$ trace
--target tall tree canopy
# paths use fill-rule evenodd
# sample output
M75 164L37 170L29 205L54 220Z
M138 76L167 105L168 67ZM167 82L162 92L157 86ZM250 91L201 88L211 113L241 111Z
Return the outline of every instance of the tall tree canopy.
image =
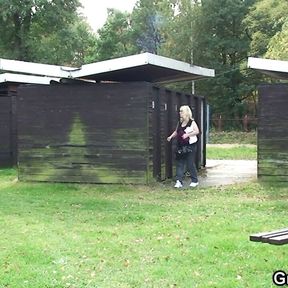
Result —
M162 45L166 41L167 27L171 21L171 17L173 13L172 6L169 0L138 0L133 10L132 15L132 22L131 24L133 32L133 40L137 47L140 52L149 52L154 54L158 54Z
M244 85L245 81L245 76L241 70L242 63L246 61L250 42L249 38L245 32L245 28L242 23L244 18L247 13L252 1L234 0L203 0L196 10L197 16L192 26L193 34L193 52L194 62L200 65L216 69L216 78L203 82L197 82L198 91L209 97L209 101L212 105L215 112L224 113L228 116L233 116L242 112L242 100L249 95L251 87Z
M156 1L150 0L138 0L136 3L132 13L122 12L115 9L108 9L108 16L106 22L102 28L98 30L97 48L96 49L97 59L102 60L123 56L144 52L149 52L157 55L163 43L165 43L167 34L167 27L171 21L171 16L173 13L173 9L169 0L160 0Z
M255 99L256 86L260 81L262 76L247 68L247 56L254 56L287 60L288 26L288 0L148 0L138 0L131 14L113 9L109 9L106 23L95 35L90 31L88 25L77 13L77 9L80 5L79 0L0 0L0 57L56 64L70 64L77 65L144 52L149 52L173 58L197 65L215 69L217 77L203 81L196 81L196 94L207 96L214 112L223 114L228 117L238 117L245 113L247 100ZM191 92L191 82L185 82L171 87Z
M104 60L134 54L138 52L138 50L132 38L131 17L130 13L120 11L115 9L108 9L108 16L106 22L102 28L98 30L98 36L96 48L96 58L99 60Z
M286 21L283 25L281 31L278 32L273 36L268 45L268 50L265 55L267 58L279 60L288 60L288 16Z
M259 57L263 57L267 51L269 43L272 37L280 31L288 16L288 1L284 0L258 0L250 9L245 18L243 22L246 27L246 32L250 35L251 39L250 50L250 55Z
M215 69L217 77L203 81L196 81L196 93L207 96L213 112L223 114L228 117L238 117L247 112L247 102L251 101L256 102L256 87L263 77L247 68L247 56L263 56L275 58L286 57L287 49L287 24L285 24L288 14L288 0L282 0L157 0L138 0L131 15L122 16L130 21L117 26L126 28L119 31L113 25L108 29L104 28L105 33L100 32L100 44L105 43L103 51L107 60L112 55L123 56L132 53L137 53L146 51L177 59L197 65ZM172 84L172 88L183 89L191 93L191 83ZM125 46L129 45L134 48L130 50L123 50L123 46L122 31L129 31L129 33L125 33ZM105 34L109 29L109 33Z
M53 64L76 63L84 61L83 49L87 49L86 44L91 42L93 37L88 27L77 13L77 8L81 7L78 0L0 0L0 31L1 35L0 42L0 49L1 57L30 61L39 61Z

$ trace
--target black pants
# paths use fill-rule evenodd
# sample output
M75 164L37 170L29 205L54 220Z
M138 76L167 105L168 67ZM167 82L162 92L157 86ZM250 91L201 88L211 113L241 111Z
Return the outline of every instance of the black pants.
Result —
M196 183L197 182L198 182L197 170L195 164L195 159L197 147L196 143L192 145L192 152L190 152L184 155L176 161L176 180L178 180L182 183L184 175L184 173L186 172L186 168L189 172L191 177L191 181Z

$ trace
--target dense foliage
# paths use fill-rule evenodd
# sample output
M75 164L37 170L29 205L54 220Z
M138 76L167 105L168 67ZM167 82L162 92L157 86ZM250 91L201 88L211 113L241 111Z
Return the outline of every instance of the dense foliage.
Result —
M80 2L76 0L0 0L0 54L2 58L6 58L54 64L72 64L77 65L84 61L86 54L93 42L92 34L88 25L78 14L77 10L80 6Z
M192 91L196 88L195 93L207 96L213 113L231 118L254 113L257 100L256 87L262 80L262 75L247 69L247 57L251 56L287 60L288 54L288 1L282 0L137 0L132 13L122 12L115 9L109 9L106 24L94 34L79 12L80 0L0 0L0 57L54 64L60 64L77 65L144 52L149 52L173 58L200 66L216 69L216 78L195 82ZM184 90L191 93L191 83L172 84L172 88Z

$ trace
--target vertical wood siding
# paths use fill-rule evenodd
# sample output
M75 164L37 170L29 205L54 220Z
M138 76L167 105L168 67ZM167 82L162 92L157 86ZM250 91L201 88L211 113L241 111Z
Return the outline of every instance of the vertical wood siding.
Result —
M117 83L74 85L64 85L46 86L36 85L19 88L17 107L18 113L18 144L19 180L63 182L98 183L139 183L144 184L158 180L164 180L175 176L175 159L174 154L175 142L167 143L167 137L175 128L179 117L178 113L180 105L187 104L193 108L195 118L198 123L198 117L202 112L196 112L202 99L194 95L184 94L143 82Z
M17 147L16 132L17 134L16 127L16 107L15 100L16 96L14 86L5 85L0 86L0 167L10 167L16 164L17 158Z
M11 145L11 157L12 165L15 166L17 165L17 118L17 86L19 85L10 85L9 90L9 95L11 99L11 119L10 117L11 123L10 137Z
M174 131L179 120L179 108L183 105L188 105L192 108L194 117L201 131L204 131L206 124L206 115L203 119L205 120L202 124L201 120L202 112L203 114L202 108L206 103L203 97L173 91L160 87L153 86L150 95L149 118L149 131L152 131L149 135L149 151L153 151L150 157L150 167L153 171L153 179L162 180L175 176L175 166L176 164L174 152L176 148L176 142L175 140L169 143L167 141L167 136L171 134ZM199 135L197 146L196 164L199 169L206 161L203 147L206 145L206 138Z
M0 165L1 167L10 166L12 165L11 150L11 138L10 140L11 134L11 101L10 97L7 96L9 95L3 95L3 93L0 97L0 140Z
M97 183L147 183L147 157L148 153L146 141L147 137L147 101L145 84L128 84L66 85L44 86L29 86L19 89L18 108L18 124L19 178L24 180L66 182Z
M259 88L259 100L258 135L258 176L260 180L276 182L288 182L288 123L288 84L274 84L272 85L261 85Z

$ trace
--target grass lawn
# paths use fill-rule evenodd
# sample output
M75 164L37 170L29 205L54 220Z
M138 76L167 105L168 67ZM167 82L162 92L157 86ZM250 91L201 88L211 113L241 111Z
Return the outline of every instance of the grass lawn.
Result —
M232 159L237 160L257 160L257 148L256 144L257 140L257 136L256 131L248 132L231 131L229 132L217 132L212 130L209 134L209 143L206 147L206 155L207 159L211 159L230 160Z
M209 140L208 138L209 143L214 144L222 144L226 143L237 144L257 144L257 135L256 131L247 132L233 131L218 132L214 130L211 130L209 134Z
M275 287L272 283L272 275L275 270L287 268L288 245L280 246L250 242L248 237L251 233L274 230L288 226L288 193L287 188L264 186L258 183L251 183L215 188L197 188L193 190L174 190L167 184L157 184L153 186L88 185L21 183L15 181L15 171L12 169L0 170L0 287L23 287L27 288L60 287L185 287Z
M255 145L244 145L246 144L237 145L233 146L233 143L231 146L227 146L224 144L210 145L208 144L206 148L206 155L207 159L211 159L230 160L232 159L237 160L256 160L257 158L257 146Z

